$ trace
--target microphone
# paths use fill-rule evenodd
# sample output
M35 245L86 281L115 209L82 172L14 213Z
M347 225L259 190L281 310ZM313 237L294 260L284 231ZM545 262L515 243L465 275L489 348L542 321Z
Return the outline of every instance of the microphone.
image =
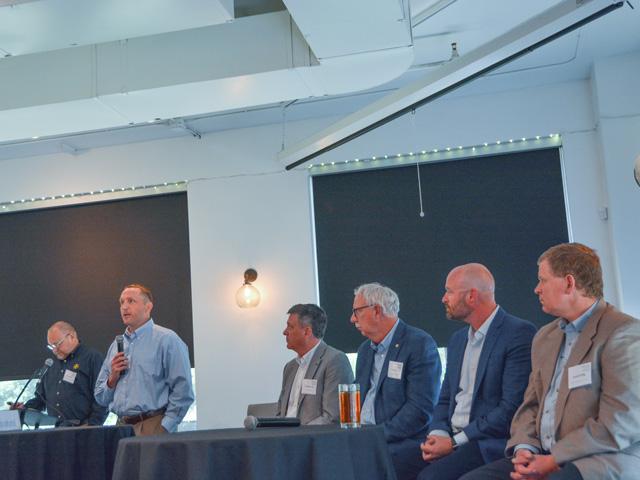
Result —
M124 336L122 335L117 335L115 338L116 343L117 347L117 353L124 352ZM124 375L126 373L126 369L122 371L121 370L120 375Z
M41 372L39 372L38 376L38 380L39 382L53 364L54 363L52 359L51 358L47 358L44 363L44 367L41 367Z
M28 386L35 377L39 381L53 364L53 360L51 358L47 358L44 363L44 365L37 369L32 375L23 387L13 404L17 404L20 398Z
M300 426L301 423L299 418L295 417L257 417L249 414L244 421L244 427L248 430L255 430L256 428L273 427L295 427Z

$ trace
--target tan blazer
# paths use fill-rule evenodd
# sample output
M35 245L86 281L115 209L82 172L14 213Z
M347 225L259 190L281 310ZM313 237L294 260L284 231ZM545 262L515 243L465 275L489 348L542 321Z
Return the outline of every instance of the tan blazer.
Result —
M562 375L556 406L556 444L550 449L558 464L573 462L586 480L619 479L640 479L640 321L617 310L601 299L579 336ZM540 426L544 400L553 376L558 355L565 336L557 319L541 329L534 339L532 349L532 371L522 404L514 416L511 427L511 437L507 445L507 454L511 455L517 444L529 444L541 449ZM568 390L568 367L591 362L592 384Z

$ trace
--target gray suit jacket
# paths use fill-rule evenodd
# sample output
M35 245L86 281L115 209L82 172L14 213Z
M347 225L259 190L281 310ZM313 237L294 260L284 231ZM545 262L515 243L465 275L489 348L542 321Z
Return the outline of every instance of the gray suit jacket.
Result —
M347 357L344 353L332 347L321 341L312 358L305 375L305 379L317 379L316 395L305 394L300 396L300 402L297 415L302 424L324 424L335 423L339 421L338 384L345 383L353 383L353 372ZM294 358L284 366L282 388L278 402L278 416L286 416L288 402L294 378L298 368L297 362Z
M637 478L640 470L640 321L617 310L601 299L574 345L561 381L556 407L556 443L550 450L559 464L573 462L585 480ZM532 371L523 402L513 418L510 439L507 445L507 454L511 454L517 444L528 444L541 448L540 425L544 400L551 382L560 348L565 338L557 320L542 328L534 338L532 350ZM568 390L568 367L591 362L592 384Z

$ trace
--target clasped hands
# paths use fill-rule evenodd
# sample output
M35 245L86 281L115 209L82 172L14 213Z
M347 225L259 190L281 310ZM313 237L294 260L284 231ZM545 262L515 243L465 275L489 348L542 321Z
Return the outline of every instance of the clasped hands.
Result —
M549 474L559 470L560 468L551 454L545 455L535 454L526 449L519 449L512 459L514 470L511 474L512 480L544 480ZM426 461L431 462L450 454L454 450L451 438L437 435L429 435L420 446L422 453L422 458Z
M512 480L543 480L550 474L560 469L553 456L549 454L535 454L526 449L518 449L512 459L514 470L511 474Z
M420 446L422 453L422 457L425 461L432 462L453 452L452 438L436 435L428 435L425 440Z

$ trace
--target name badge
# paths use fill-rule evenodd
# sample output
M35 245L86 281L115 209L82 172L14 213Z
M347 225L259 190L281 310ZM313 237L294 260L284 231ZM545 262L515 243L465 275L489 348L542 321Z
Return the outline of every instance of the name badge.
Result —
M21 426L20 417L18 410L4 410L0 412L0 431L21 430Z
M568 388L571 389L587 385L591 385L592 381L591 372L591 361L586 363L582 364L571 367L568 370Z
M303 379L302 387L301 390L301 394L312 395L316 395L317 385L317 380L315 379Z
M403 362L389 361L388 367L388 371L387 376L390 378L400 380L402 377Z
M77 372L76 372L66 369L62 380L66 382L72 384L74 383L77 375Z

